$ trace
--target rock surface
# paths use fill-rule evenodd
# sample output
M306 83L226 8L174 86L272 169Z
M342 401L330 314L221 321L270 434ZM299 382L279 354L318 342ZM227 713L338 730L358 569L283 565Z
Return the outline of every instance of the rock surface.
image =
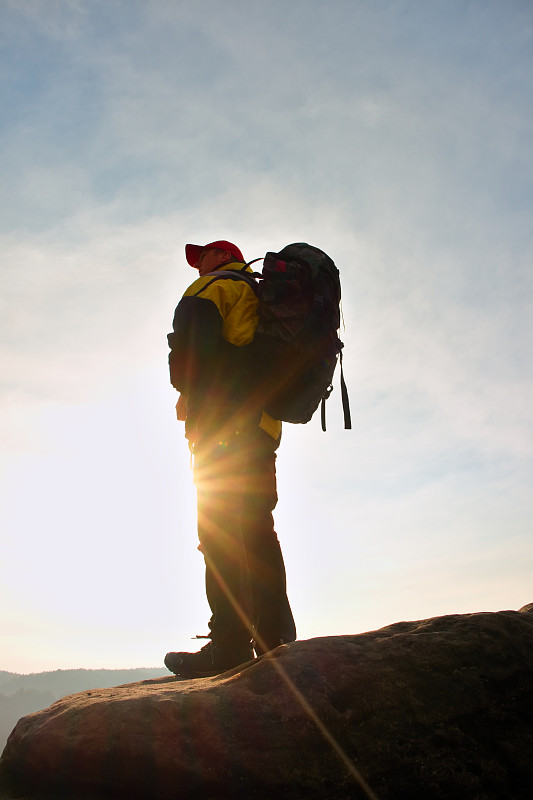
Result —
M179 800L245 798L252 800L295 800L375 798L382 800L530 800L533 794L533 604L517 611L444 616L415 622L402 622L362 635L327 637L287 644L255 663L214 678L192 681L169 677L73 695L17 722L0 761L0 798L103 800L119 799Z

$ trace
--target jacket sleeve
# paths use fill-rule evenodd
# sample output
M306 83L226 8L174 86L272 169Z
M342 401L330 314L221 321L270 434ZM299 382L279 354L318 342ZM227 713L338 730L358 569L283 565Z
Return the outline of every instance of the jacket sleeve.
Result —
M208 400L216 400L218 404L228 403L233 404L246 391L242 381L248 376L247 361L249 354L249 347L232 345L223 337L223 317L217 305L206 298L194 296L184 296L177 306L174 317L172 333L168 335L170 350L169 359L170 379L173 386L186 396L202 397Z
M182 393L188 394L194 389L200 389L213 367L222 339L222 319L219 311L214 304L202 298L184 296L176 308L173 323L173 332L168 335L170 379L172 385Z

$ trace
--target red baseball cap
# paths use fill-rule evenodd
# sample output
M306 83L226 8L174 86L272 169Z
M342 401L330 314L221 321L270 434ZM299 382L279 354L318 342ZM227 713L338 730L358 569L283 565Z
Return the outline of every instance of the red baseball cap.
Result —
M202 249L218 249L228 251L238 261L244 262L245 260L239 248L233 243L223 240L218 240L205 245L187 244L185 247L186 260L191 266L195 267Z

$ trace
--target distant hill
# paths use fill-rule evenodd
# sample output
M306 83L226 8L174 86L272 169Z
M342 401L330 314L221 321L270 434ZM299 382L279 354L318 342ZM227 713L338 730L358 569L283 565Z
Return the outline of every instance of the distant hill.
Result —
M162 668L140 668L120 670L110 670L106 669L96 670L79 669L73 670L60 670L22 675L0 670L0 754L3 750L9 735L19 718L44 708L64 696L91 689L104 688L160 677L168 673Z
M11 678L16 676L16 673L7 672L7 671L0 670L0 693L1 691L5 681L9 680Z

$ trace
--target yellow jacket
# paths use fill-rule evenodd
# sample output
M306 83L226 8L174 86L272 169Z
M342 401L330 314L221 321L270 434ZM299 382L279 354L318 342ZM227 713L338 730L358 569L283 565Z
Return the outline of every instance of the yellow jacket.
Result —
M281 422L272 418L252 401L254 387L250 382L253 370L252 353L250 347L258 322L258 299L252 287L243 279L227 277L216 278L216 271L198 278L188 287L175 311L172 332L168 337L170 349L169 362L171 383L187 398L186 436L193 439L209 427L211 431L219 426L226 426L230 419L237 425L258 425L276 440L281 435ZM221 266L220 270L238 273L243 267L239 262Z

